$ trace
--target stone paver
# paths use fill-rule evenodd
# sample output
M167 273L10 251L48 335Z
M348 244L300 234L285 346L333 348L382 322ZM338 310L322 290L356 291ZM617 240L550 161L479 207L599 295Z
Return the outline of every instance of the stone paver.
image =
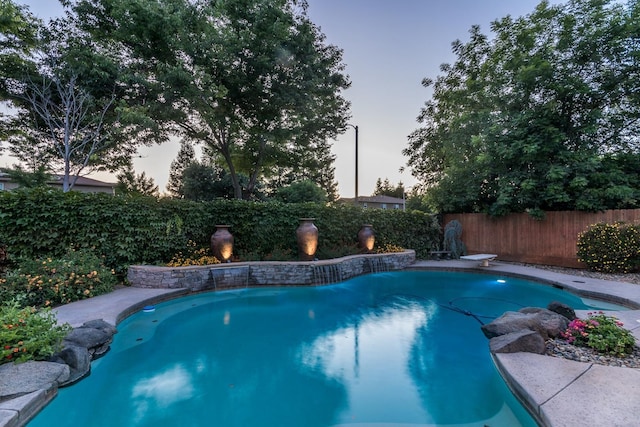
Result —
M124 287L107 294L98 296L90 299L78 301L62 306L54 310L59 324L68 323L73 327L77 327L90 320L101 319L115 326L122 320L146 305L159 302L187 294L187 289L161 289Z
M529 408L533 410L535 414L539 414L539 408L563 390L566 386L589 370L590 364L578 362L531 353L511 353L507 354L494 354L494 361L512 389L522 396Z
M19 427L24 425L30 420L57 395L57 389L52 383L48 388L35 391L26 395L4 402L0 402L0 426L7 427Z
M557 427L583 427L620 426L637 427L640 422L640 398L640 371L635 369L604 366L527 353L515 353L513 354L496 354L494 358L499 369L513 390L520 395L542 425Z
M541 407L542 418L555 427L572 427L578 425L585 427L637 427L640 423L640 370L620 367L609 367L593 364L588 371L574 380L570 384Z

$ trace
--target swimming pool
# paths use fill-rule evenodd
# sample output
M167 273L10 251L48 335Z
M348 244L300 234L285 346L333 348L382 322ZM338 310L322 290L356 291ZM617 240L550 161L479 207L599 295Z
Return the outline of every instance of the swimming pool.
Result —
M276 426L399 425L533 426L537 425L514 398L494 368L480 324L522 306L545 306L552 300L565 302L575 308L596 308L561 290L518 279L466 273L405 271L361 276L335 286L299 288L261 288L194 295L161 304L152 312L140 312L121 323L110 353L94 363L91 376L61 392L28 426L90 425L95 426Z

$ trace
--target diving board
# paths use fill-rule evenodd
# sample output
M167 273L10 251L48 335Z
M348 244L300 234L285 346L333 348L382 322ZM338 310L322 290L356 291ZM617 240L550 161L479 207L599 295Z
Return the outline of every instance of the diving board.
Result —
M495 254L474 254L476 255L472 255L460 256L460 259L470 260L475 261L479 261L481 262L480 266L484 267L488 267L489 265L489 261L495 260L494 259L498 256Z

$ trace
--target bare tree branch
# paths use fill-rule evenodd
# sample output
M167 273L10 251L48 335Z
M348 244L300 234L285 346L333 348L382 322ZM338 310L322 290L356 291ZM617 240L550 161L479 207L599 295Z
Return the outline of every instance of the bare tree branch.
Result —
M105 101L96 114L96 101L91 94L79 86L77 81L78 76L74 74L66 82L56 76L48 78L43 76L41 84L29 79L23 97L30 105L34 122L44 125L46 135L50 138L51 149L55 151L64 164L63 191L68 191L72 189L81 173L89 164L93 156L105 147L107 140L104 129L106 115L115 102L115 94Z

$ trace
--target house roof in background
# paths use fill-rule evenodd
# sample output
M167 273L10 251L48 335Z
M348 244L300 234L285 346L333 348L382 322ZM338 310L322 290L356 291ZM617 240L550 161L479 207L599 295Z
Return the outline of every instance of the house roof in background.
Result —
M94 179L80 176L77 180L75 184L77 186L84 186L99 187L112 188L116 186L116 183L112 183L101 181ZM49 182L51 184L62 185L63 175L56 175L54 174ZM8 174L0 171L0 180L5 181L12 181Z
M110 183L89 178L81 176L79 176L75 184L77 186L86 186L103 187L107 187L111 188L116 186L116 183ZM53 178L51 182L62 185L63 175L53 175L52 174Z
M401 204L405 201L403 199L382 195L376 196L358 196L358 202L360 203L364 202L371 203L378 203L397 204ZM344 202L354 202L354 198L341 198L340 200Z

